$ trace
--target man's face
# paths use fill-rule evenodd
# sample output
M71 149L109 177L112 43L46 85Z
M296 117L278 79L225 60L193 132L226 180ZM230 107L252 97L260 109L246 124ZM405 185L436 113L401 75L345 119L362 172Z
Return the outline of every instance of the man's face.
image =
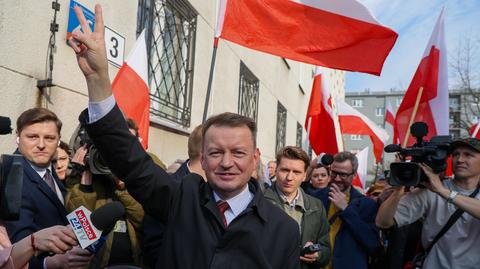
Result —
M66 151L59 147L58 146L57 150L55 166L56 172L57 175L60 180L64 180L66 178L66 174L69 162L69 157Z
M287 196L296 194L299 187L306 177L305 164L302 160L296 159L291 159L283 157L277 167L276 179L276 184L277 188L283 192Z
M208 183L223 199L228 199L240 193L248 182L259 161L259 151L254 146L252 134L248 127L244 126L238 127L216 126L211 126L205 134L201 163L206 175Z
M277 165L276 162L269 162L268 164L268 168L269 176L270 178L275 176L276 174L276 169Z
M351 160L347 160L343 162L338 162L334 161L331 166L330 177L330 183L332 184L336 184L342 192L346 192L350 190L351 183L353 179L354 175L352 165L350 161Z
M23 156L29 161L36 166L44 168L48 167L55 154L60 137L56 126L53 121L45 121L47 122L36 123L25 127L18 136L19 140L18 147Z
M480 175L480 153L474 150L467 147L458 147L453 151L452 156L453 170L455 178L464 179L468 179L473 178L477 179Z

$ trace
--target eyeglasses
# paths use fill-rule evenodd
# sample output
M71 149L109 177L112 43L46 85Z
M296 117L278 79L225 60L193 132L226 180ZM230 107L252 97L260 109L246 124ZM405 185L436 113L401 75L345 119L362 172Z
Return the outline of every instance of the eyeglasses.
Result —
M339 172L331 170L330 173L331 178L336 178L338 176L342 179L344 179L342 180L349 179L347 178L355 173L347 173Z

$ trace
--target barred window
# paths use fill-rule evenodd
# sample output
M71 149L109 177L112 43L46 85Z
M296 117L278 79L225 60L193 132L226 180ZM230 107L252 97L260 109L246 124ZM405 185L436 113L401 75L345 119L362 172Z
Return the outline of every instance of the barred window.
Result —
M303 129L302 125L298 122L297 121L297 125L296 142L296 146L298 147L302 147L302 139Z
M194 62L195 42L197 18L197 13L187 0L139 0L137 34L146 29L147 48L149 67L149 82L151 102L150 112L152 121L164 119L184 127L190 127Z
M276 138L276 153L280 151L284 146L285 148L286 140L286 129L287 115L287 111L285 107L279 102L277 104L277 117Z
M257 77L253 74L242 61L240 64L240 74L238 108L238 113L244 116L249 117L257 121L258 110L259 88L259 81Z

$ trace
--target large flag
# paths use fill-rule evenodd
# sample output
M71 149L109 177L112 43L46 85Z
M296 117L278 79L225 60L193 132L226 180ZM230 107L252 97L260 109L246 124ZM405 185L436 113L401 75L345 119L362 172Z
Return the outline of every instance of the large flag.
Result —
M394 126L395 116L394 117L395 113L394 115L393 109L389 100L387 100L386 103L385 121L385 123L389 123L392 127Z
M381 162L381 158L385 144L388 140L389 136L387 132L383 129L378 126L372 121L364 115L347 104L343 101L337 100L336 104L337 104L339 122L340 122L341 133L345 134L368 135L373 143L373 150L375 157L377 163Z
M133 119L138 126L142 144L145 149L148 147L148 131L150 123L149 118L150 98L148 84L148 66L146 45L145 36L145 31L143 31L138 38L126 61L121 67L112 83L112 89L116 102L126 116L127 117Z
M317 67L313 83L305 124L309 138L310 144L315 153L318 155L323 152L328 153L332 155L338 153L338 148L336 138L333 113L330 94L328 90L324 85L321 70L321 68Z
M357 173L356 177L352 180L352 185L356 186L364 190L366 189L367 172L368 164L368 159L369 147L367 147L362 150L356 154L356 155L358 162L358 166Z
M393 46L398 36L394 31L380 24L364 5L355 0L226 0L221 0L216 32L216 38L222 38L249 48L298 61L331 68L369 73L379 75L385 60Z
M416 103L418 108L415 114L412 122L421 121L426 122L428 126L428 134L425 139L430 140L431 136L442 135L448 135L449 131L449 112L447 70L447 58L444 33L444 10L442 9L421 61L407 91L397 112L395 120L395 134L399 139L401 144L403 144L408 131ZM415 139L410 135L406 145L409 146L415 143Z

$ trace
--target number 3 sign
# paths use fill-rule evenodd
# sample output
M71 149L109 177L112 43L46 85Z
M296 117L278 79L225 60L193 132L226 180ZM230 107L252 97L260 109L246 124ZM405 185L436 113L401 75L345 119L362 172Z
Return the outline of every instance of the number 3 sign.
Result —
M111 29L109 27L105 26L105 38L107 57L110 62L114 65L118 67L122 65L124 60L125 38Z

